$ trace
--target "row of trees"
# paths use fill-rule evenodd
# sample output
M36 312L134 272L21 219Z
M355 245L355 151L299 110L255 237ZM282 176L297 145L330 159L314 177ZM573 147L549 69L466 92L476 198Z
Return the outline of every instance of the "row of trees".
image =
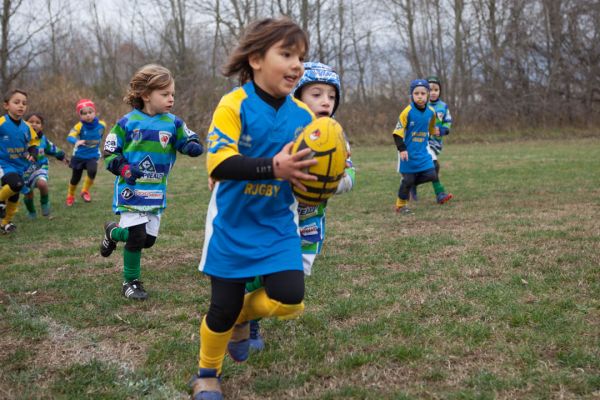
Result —
M219 69L247 24L260 17L288 15L309 32L311 40L309 58L333 65L343 78L343 103L338 116L351 136L369 138L374 134L390 133L400 110L408 101L408 81L435 73L444 81L443 97L449 104L462 131L562 128L566 126L589 127L598 120L600 95L600 2L595 0L379 0L368 2L352 0L134 0L126 2L90 1L83 5L72 0L3 0L0 18L0 89L18 86L30 89L32 105L49 115L51 128L63 134L77 117L71 112L78 97L89 96L99 103L104 117L110 123L128 109L120 102L132 73L144 63L158 62L172 69L177 79L177 112L201 133L206 130L213 109L221 95L235 84L220 77Z

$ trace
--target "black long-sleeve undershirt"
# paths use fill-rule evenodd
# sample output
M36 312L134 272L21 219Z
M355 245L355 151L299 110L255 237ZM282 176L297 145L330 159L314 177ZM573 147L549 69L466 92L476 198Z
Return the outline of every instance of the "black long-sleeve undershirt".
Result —
M397 135L393 135L394 140L398 151L402 152L407 150L407 148L403 138Z

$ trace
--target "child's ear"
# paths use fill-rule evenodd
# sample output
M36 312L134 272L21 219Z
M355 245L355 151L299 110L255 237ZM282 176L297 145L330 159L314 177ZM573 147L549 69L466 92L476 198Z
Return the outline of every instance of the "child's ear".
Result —
M248 60L250 67L254 70L260 70L261 66L260 60L261 62L262 56L258 53L254 53L248 56Z

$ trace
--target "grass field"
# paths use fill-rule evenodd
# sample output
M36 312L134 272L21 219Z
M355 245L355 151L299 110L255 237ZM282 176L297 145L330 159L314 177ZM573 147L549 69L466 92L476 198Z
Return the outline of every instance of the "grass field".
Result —
M400 216L391 211L399 184L394 147L354 147L353 157L357 170L357 189L330 202L327 244L307 281L306 312L298 321L263 321L267 348L242 365L225 359L224 393L228 399L554 399L600 398L600 140L591 138L566 141L535 141L447 146L441 158L443 183L456 197L449 205L436 206L430 184L420 188L414 216ZM23 206L15 221L18 233L0 238L0 399L183 399L188 397L186 383L197 365L199 320L208 307L208 281L196 270L201 254L208 195L204 155L199 161L181 156L170 179L168 207L156 246L143 254L141 275L151 299L140 304L120 297L122 259L120 249L108 260L98 255L102 222L111 219L112 176L102 170L93 191L94 202L63 207L69 169L54 162L50 168L54 219L27 220Z

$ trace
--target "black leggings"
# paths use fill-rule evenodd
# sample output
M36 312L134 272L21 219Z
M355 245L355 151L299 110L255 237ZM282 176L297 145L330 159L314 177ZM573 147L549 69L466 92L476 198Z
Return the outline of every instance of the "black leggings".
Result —
M427 170L416 173L402 173L402 179L400 187L398 193L398 197L403 200L409 200L409 195L410 189L414 186L427 182L432 182L437 180L437 174L435 168L432 168Z
M209 328L215 332L225 332L231 329L234 325L243 307L246 283L244 280L227 280L214 277L211 277L211 301L209 310L206 316L206 322ZM298 304L302 302L304 297L304 272L296 270L287 270L263 276L263 285L269 298L284 304Z
M19 201L19 194L24 185L24 181L22 177L16 173L12 172L6 174L2 176L1 181L0 179L1 186L8 185L13 192L17 193L7 199L9 201L15 203Z
M84 169L87 170L87 175L91 180L95 179L97 172L97 159L91 159L86 161L77 163L77 165L72 164L72 176L70 182L71 185L76 185L80 182L82 175Z
M128 228L129 234L128 239L125 245L125 249L129 251L140 251L145 248L149 248L153 246L155 242L157 237L146 233L146 224L140 224Z

